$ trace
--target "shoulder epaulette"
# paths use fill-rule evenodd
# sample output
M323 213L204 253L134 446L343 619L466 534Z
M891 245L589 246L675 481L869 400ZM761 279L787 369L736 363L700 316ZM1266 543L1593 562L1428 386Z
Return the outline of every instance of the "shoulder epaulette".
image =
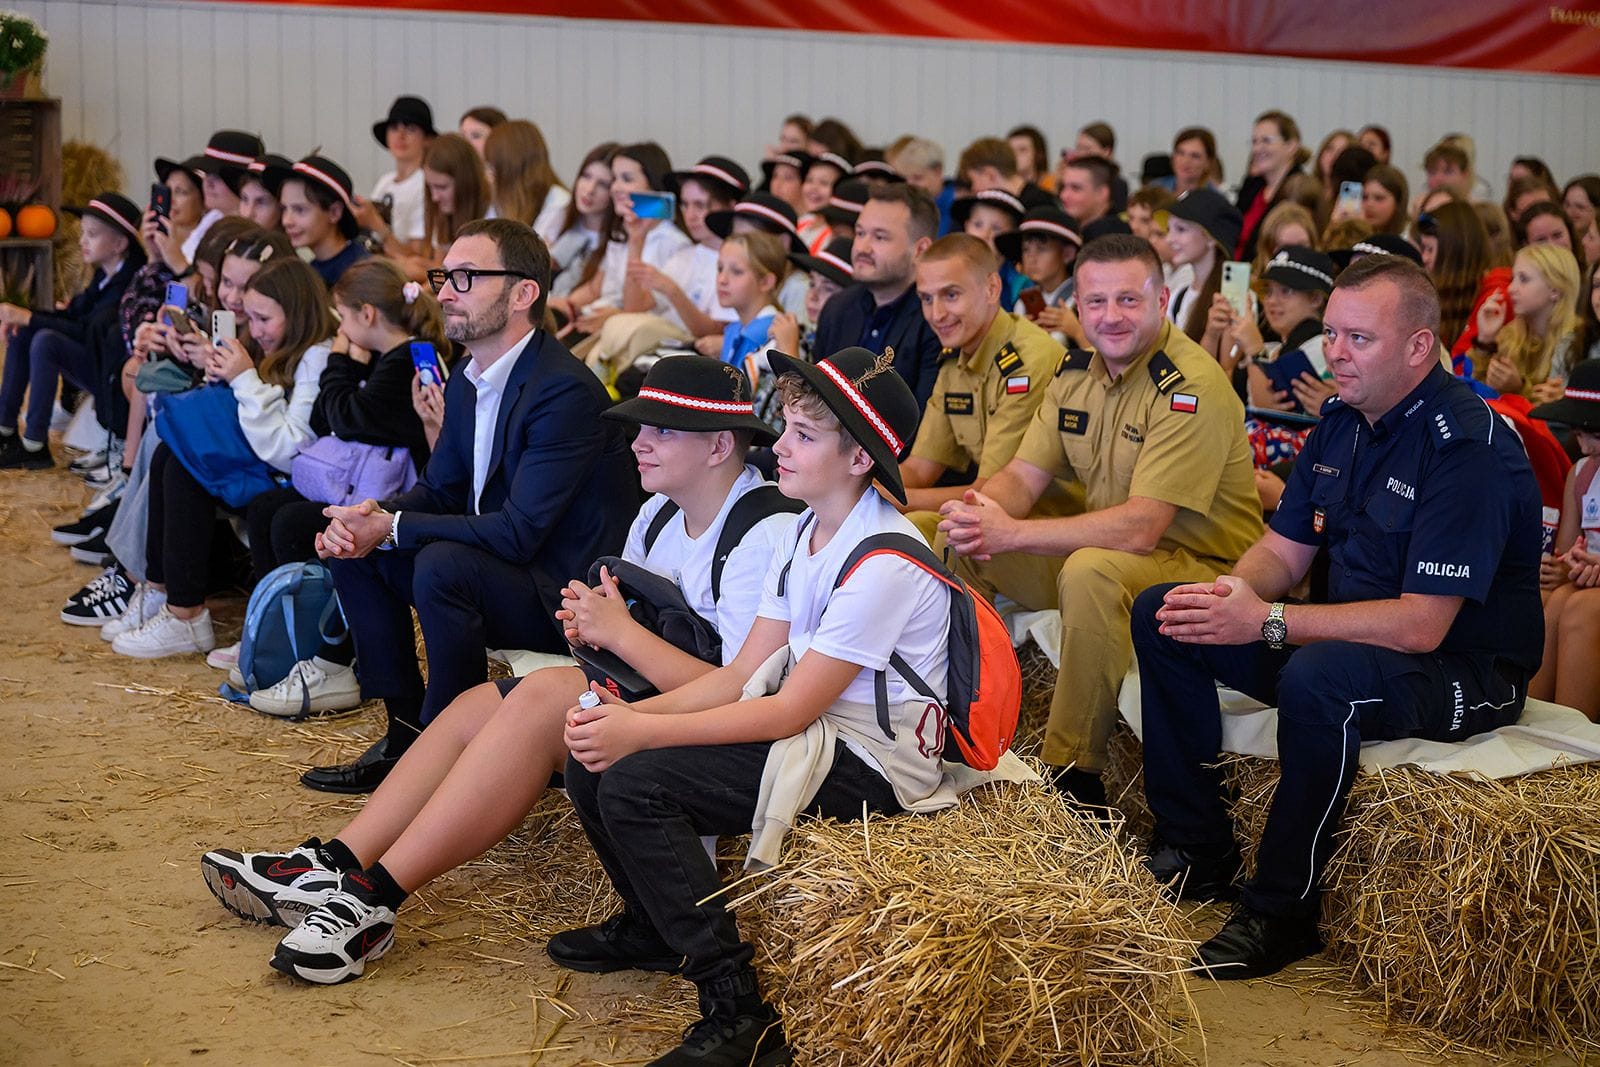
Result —
M1089 369L1092 359L1092 352L1088 350L1069 347L1064 354L1056 371L1056 377L1067 371L1085 371Z
M1461 428L1457 426L1454 413L1444 406L1433 412L1430 420L1430 424L1437 442L1441 446L1448 444L1459 439L1463 436Z
M1319 416L1325 417L1344 406L1342 399L1336 394L1326 399L1319 409Z
M1164 351L1158 351L1151 356L1148 366L1150 375L1159 393L1164 394L1168 393L1184 380L1184 376Z
M946 347L941 349L938 357L940 361L951 359L959 356L960 352L957 348Z
M999 349L994 361L1002 376L1010 376L1021 370L1024 366L1023 361L1013 344L1008 342Z

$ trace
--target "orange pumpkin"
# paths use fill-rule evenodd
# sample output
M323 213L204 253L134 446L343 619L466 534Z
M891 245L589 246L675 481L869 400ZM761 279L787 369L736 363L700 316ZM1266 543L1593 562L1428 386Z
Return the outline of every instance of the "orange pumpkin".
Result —
M0 208L0 240L10 236L12 229L12 219L10 213L2 208Z
M56 229L56 217L52 209L42 204L30 204L18 210L15 221L17 234L21 237L28 239L44 239L50 237Z

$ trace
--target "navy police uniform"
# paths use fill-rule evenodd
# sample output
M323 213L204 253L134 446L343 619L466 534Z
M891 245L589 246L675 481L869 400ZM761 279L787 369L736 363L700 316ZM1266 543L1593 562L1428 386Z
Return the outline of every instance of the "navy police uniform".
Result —
M1410 654L1346 640L1273 650L1264 641L1238 647L1186 644L1160 634L1155 614L1171 585L1150 588L1133 605L1133 640L1141 672L1146 792L1160 839L1197 855L1218 854L1233 841L1221 776L1214 767L1222 741L1215 679L1277 708L1281 779L1260 844L1257 874L1244 888L1244 902L1259 912L1280 916L1315 915L1318 882L1356 770L1360 742L1415 737L1451 742L1516 721L1542 654L1543 618L1538 583L1541 525L1540 493L1518 437L1463 383L1437 366L1410 394L1374 424L1333 397L1322 407L1322 421L1306 442L1271 525L1276 532L1300 544L1326 546L1331 561L1328 600L1335 603L1391 599L1410 593L1463 597L1462 605L1442 643L1432 653Z

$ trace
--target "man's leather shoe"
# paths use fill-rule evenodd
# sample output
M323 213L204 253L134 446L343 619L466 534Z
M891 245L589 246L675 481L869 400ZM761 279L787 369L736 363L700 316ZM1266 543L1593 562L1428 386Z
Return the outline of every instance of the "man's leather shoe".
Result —
M639 918L624 910L597 925L569 930L554 935L547 944L547 953L553 961L566 969L589 973L605 973L633 969L673 974L681 972L684 958L671 950L648 920Z
M1232 844L1218 854L1207 855L1198 850L1172 845L1157 840L1152 842L1150 854L1143 861L1146 868L1157 881L1166 887L1169 896L1179 900L1204 902L1236 899L1239 890L1235 884L1240 868L1240 855L1236 844Z
M333 793L356 794L374 791L398 762L400 758L387 755L389 738L385 737L373 745L354 761L349 764L311 768L301 776L301 783L309 788Z
M1320 952L1323 947L1315 917L1282 917L1266 915L1240 903L1235 908L1218 934L1199 946L1193 965L1199 973L1220 980L1248 979L1274 974L1296 961Z

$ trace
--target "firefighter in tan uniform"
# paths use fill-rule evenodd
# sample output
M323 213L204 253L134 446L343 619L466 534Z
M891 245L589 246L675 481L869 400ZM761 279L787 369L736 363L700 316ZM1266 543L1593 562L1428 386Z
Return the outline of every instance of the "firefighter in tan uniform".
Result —
M953 234L934 242L916 261L916 286L925 318L944 346L938 375L909 457L900 465L909 503L902 507L932 545L936 537L940 505L961 498L966 486L936 486L947 472L977 471L970 487L978 488L1011 461L1064 354L1061 345L1028 319L1000 310L999 259L984 241L964 234ZM1049 488L1037 507L1043 514L1060 515L1082 510L1082 492L1070 483L1060 479Z
M1131 664L1130 610L1134 597L1155 583L1205 581L1227 572L1263 530L1241 403L1215 359L1166 321L1161 265L1149 243L1126 234L1097 238L1081 251L1076 267L1079 314L1093 351L1067 352L1011 462L976 491L943 506L939 528L961 559L957 569L982 593L1002 593L1029 609L1059 608L1062 616L1060 668L1041 756L1057 768L1056 783L1084 804L1105 803L1100 777L1122 680ZM1080 516L1040 517L1033 505L1059 478L1082 483L1087 511Z

